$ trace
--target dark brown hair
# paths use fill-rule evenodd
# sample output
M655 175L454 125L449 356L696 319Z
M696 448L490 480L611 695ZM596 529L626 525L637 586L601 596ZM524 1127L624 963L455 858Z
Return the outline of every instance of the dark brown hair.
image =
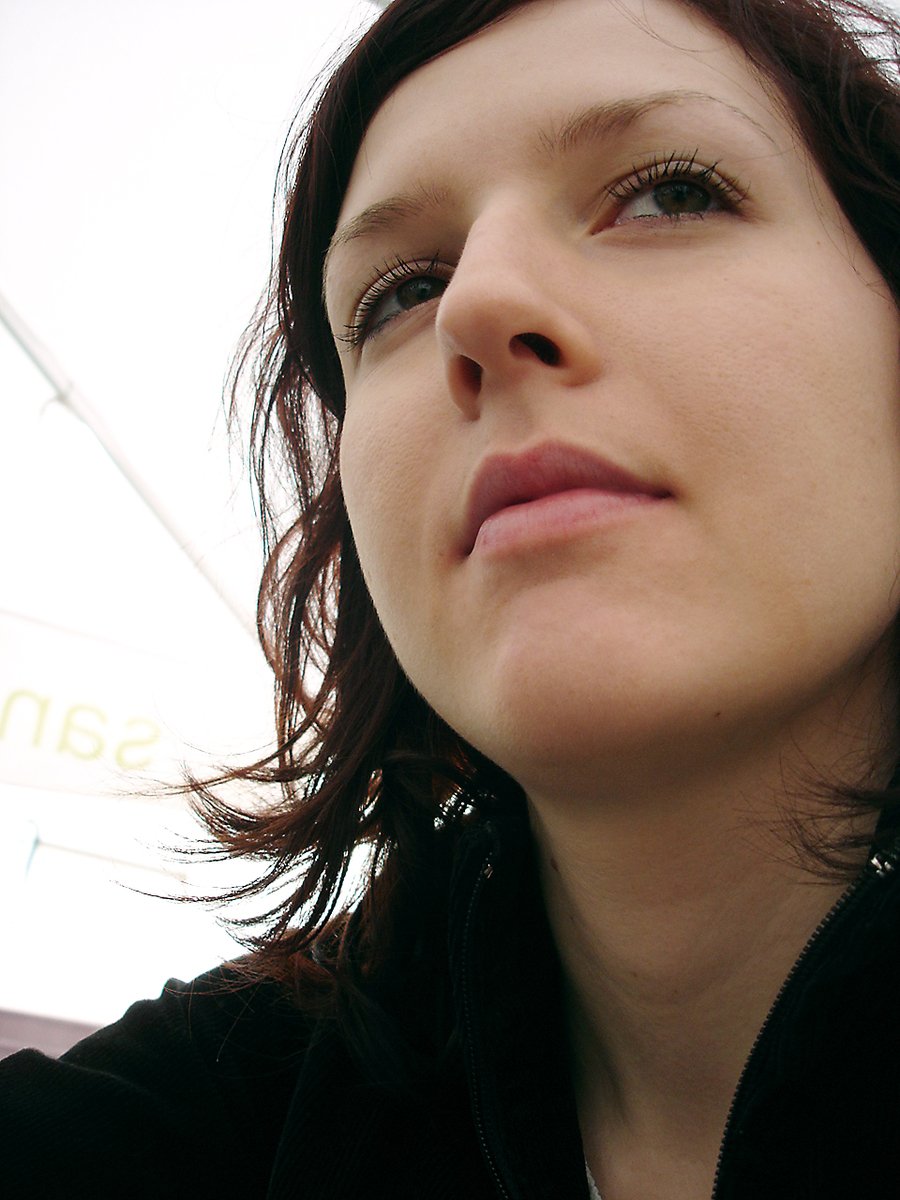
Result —
M228 773L272 794L252 811L228 803L219 787L196 785L194 801L221 855L252 858L265 864L257 881L233 892L236 897L261 896L276 882L284 887L282 898L261 915L264 932L246 936L258 970L325 985L342 978L350 991L405 941L411 946L436 908L441 849L465 827L523 802L517 785L465 743L430 709L397 665L364 584L341 493L337 457L344 398L343 379L321 299L323 261L360 142L371 117L395 86L419 66L522 5L514 0L394 0L332 74L287 151L282 165L287 185L282 242L268 297L237 365L237 383L253 378L252 457L260 498L268 560L260 592L259 633L276 681L277 752L254 766ZM894 293L900 299L900 92L897 75L900 26L891 14L848 0L680 0L744 49L750 62L780 95L848 218ZM372 856L362 897L349 924L334 920L353 851L368 846ZM891 790L854 796L874 810L897 801ZM292 516L286 529L277 505L286 488Z

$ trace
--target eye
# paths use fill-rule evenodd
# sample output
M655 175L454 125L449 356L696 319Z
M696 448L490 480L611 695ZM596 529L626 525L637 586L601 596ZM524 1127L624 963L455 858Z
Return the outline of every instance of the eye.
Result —
M439 264L439 255L435 255L430 261L412 263L399 259L385 265L377 278L370 283L357 303L352 323L345 327L345 333L338 339L353 347L358 347L390 322L405 313L440 296L447 287L448 279L438 272L448 270Z
M666 158L656 159L636 169L634 174L609 189L608 195L618 203L619 210L614 224L650 219L676 221L683 218L702 218L714 212L733 211L747 195L745 191L718 171L715 164L706 168L696 163L696 154L689 156L672 155Z

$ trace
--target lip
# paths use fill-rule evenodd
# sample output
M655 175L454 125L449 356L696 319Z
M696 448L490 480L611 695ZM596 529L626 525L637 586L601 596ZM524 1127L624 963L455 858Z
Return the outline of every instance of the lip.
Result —
M466 557L473 552L483 525L493 516L506 510L572 491L600 493L612 496L655 499L659 500L671 498L671 491L639 478L623 468L583 448L555 442L541 444L518 454L495 454L485 459L476 472L467 496L461 546Z

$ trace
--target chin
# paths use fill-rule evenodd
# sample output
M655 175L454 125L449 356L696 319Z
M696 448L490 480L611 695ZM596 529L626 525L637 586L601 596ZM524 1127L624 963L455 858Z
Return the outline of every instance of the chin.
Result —
M598 666L590 680L572 673L562 679L533 668L523 679L506 679L502 688L478 688L469 698L464 712L445 714L445 719L473 745L507 772L529 793L571 787L579 780L594 788L606 780L617 787L628 779L643 786L674 765L676 758L702 760L710 754L710 739L720 740L723 733L715 703L695 687L670 681L666 686L658 679L639 687L633 675L628 683L617 683Z

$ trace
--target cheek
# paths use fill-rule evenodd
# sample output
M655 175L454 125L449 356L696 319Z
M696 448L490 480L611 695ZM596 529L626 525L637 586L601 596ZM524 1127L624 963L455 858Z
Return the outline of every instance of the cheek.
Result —
M732 503L751 492L754 505L775 507L791 496L801 505L849 496L856 505L861 487L893 492L900 469L900 339L897 312L872 264L858 274L841 248L828 253L812 238L798 245L776 244L775 252L746 257L694 292L691 305L669 313L662 343L644 342L644 378L666 380L666 398L673 418L672 431L685 462L690 464L688 484ZM846 247L835 232L836 247Z
M728 548L724 568L743 584L737 591L743 604L753 604L760 629L785 634L796 655L804 643L817 658L863 645L881 631L896 609L895 581L900 543L900 380L897 315L894 306L855 272L844 257L811 253L801 262L785 254L778 268L756 278L751 268L726 293L741 296L740 308L723 304L718 318L711 314L695 384L718 400L706 413L683 400L684 429L705 469L699 480L698 503L717 541ZM717 350L715 330L723 334Z
M429 435L410 420L400 421L387 404L370 404L348 412L341 438L340 467L343 494L363 574L379 616L399 658L402 650L396 644L398 631L409 627L425 570L427 553L428 478L434 474L433 461L434 432Z

